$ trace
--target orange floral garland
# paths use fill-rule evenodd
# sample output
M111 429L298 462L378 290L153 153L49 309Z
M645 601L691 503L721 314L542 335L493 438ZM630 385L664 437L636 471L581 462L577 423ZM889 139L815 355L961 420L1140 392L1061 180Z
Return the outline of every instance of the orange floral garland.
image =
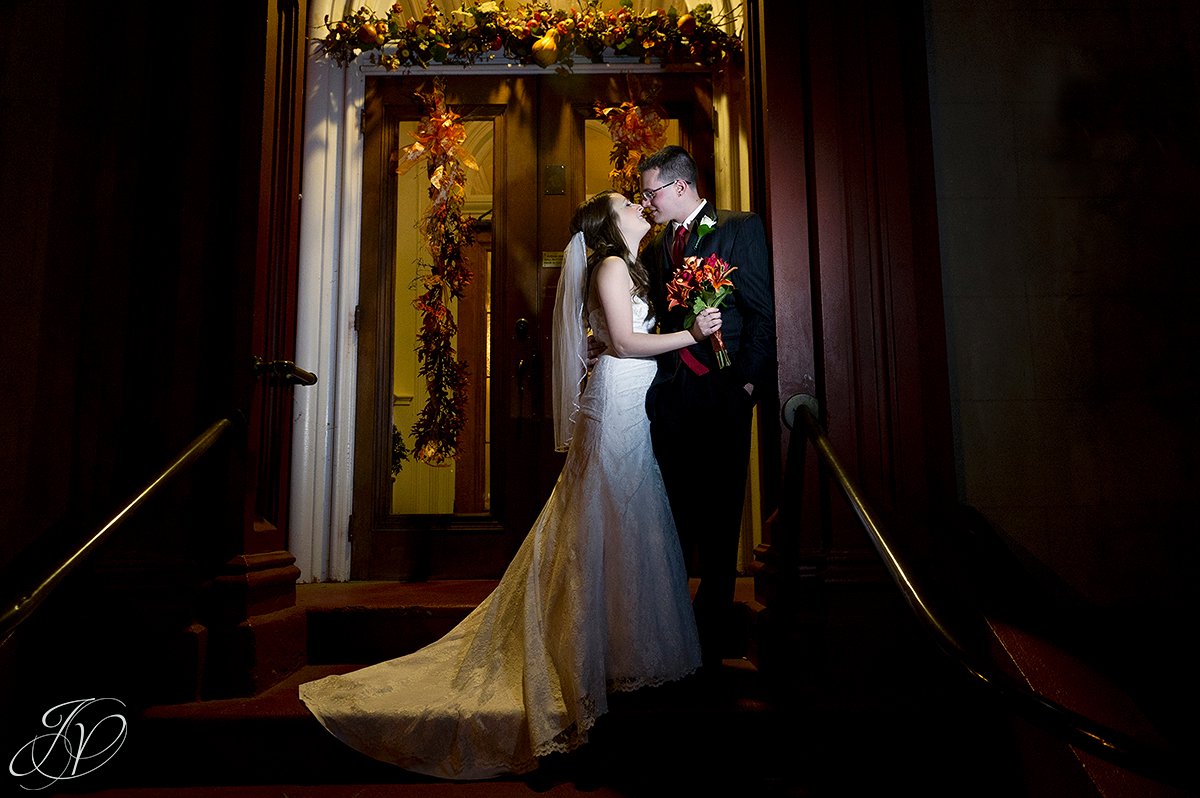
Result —
M419 227L432 254L432 264L421 263L423 291L413 303L423 315L416 351L420 365L419 374L426 378L427 402L412 427L415 458L430 465L444 465L457 454L458 441L465 422L468 372L467 363L458 359L452 342L458 328L448 302L462 298L473 277L462 251L475 243L474 218L462 214L465 197L466 169L478 170L478 163L464 147L467 133L460 117L446 106L443 81L437 79L430 94L416 94L427 110L414 133L415 142L399 152L396 174L404 174L421 159L427 159L431 205Z
M665 146L667 122L659 108L651 101L643 100L638 102L625 101L616 106L606 106L598 100L594 106L596 115L603 120L610 133L613 143L610 159L613 167L609 174L611 185L616 189L632 199L641 189L638 167L643 158Z

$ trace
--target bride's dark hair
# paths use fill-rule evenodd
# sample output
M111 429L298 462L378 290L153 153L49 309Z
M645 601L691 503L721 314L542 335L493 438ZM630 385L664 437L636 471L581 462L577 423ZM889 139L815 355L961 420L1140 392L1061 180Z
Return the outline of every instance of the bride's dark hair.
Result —
M626 264L633 282L632 295L648 299L648 273L635 252L629 252L617 222L617 215L612 201L615 196L625 200L624 195L607 188L581 203L575 211L570 224L571 235L581 231L589 250L586 285L590 287L591 279L595 269L605 258L612 256L620 257Z

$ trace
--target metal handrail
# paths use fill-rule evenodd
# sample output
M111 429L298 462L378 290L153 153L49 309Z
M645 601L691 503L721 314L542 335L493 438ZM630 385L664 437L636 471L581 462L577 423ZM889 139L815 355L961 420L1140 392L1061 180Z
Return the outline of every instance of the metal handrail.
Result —
M990 688L1040 724L1058 732L1068 742L1129 770L1169 784L1188 784L1196 778L1183 755L1145 742L1074 711L982 661L968 650L937 616L921 593L890 545L877 519L837 456L817 417L818 401L810 395L800 394L790 398L784 407L783 420L789 429L794 429L794 420L798 419L840 488L912 611L944 651L978 681Z
M73 552L47 574L33 589L4 605L3 613L0 617L0 646L4 645L18 626L25 621L50 594L60 582L103 542L136 510L173 477L207 451L234 422L227 418L216 422L195 439L117 513Z

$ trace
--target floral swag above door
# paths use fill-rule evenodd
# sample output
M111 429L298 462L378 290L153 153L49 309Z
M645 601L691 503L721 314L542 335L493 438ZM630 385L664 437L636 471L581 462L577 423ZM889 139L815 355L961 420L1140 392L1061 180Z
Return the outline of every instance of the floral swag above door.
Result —
M371 62L392 70L441 64L471 64L498 58L568 72L578 56L594 63L640 61L717 68L741 65L742 39L723 30L730 20L714 17L710 3L681 14L673 8L634 13L628 0L615 10L603 11L596 0L578 8L552 10L548 3L526 3L509 12L497 1L464 6L447 16L432 0L421 18L407 17L397 2L383 18L365 6L341 21L324 20L328 33L320 42L321 53L344 67L368 52ZM465 168L479 168L464 147L465 131L458 115L446 106L442 81L435 80L433 91L416 95L426 109L415 134L416 142L396 153L396 173L404 173L419 160L427 159L431 204L420 227L433 262L423 266L423 293L414 301L422 316L416 351L427 389L427 403L410 431L415 459L432 466L446 465L456 456L466 411L467 369L452 347L457 327L449 302L462 297L473 276L462 251L474 243L474 219L463 215ZM613 141L611 181L615 189L631 195L637 191L637 165L644 156L662 146L665 120L651 97L612 106L596 101L595 112L609 129ZM392 473L397 473L410 455L401 432L393 426Z
M618 8L604 11L597 0L569 9L552 9L547 2L521 4L509 12L503 2L486 2L463 6L447 15L431 0L420 18L408 16L398 2L383 17L365 6L341 20L325 19L326 36L318 41L322 53L345 67L367 52L372 63L390 70L444 64L470 64L498 59L568 71L578 58L590 63L641 62L721 68L727 65L740 66L743 54L742 36L728 33L732 15L714 15L711 4L703 4L683 13L663 8L634 13L631 0L624 0Z

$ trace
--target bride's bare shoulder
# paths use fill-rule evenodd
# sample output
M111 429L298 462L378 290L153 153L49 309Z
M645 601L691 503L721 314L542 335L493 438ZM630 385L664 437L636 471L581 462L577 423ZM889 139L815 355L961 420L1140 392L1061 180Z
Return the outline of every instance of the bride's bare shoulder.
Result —
M631 280L628 266L624 260L617 256L608 256L596 266L594 277L595 281L624 281Z

